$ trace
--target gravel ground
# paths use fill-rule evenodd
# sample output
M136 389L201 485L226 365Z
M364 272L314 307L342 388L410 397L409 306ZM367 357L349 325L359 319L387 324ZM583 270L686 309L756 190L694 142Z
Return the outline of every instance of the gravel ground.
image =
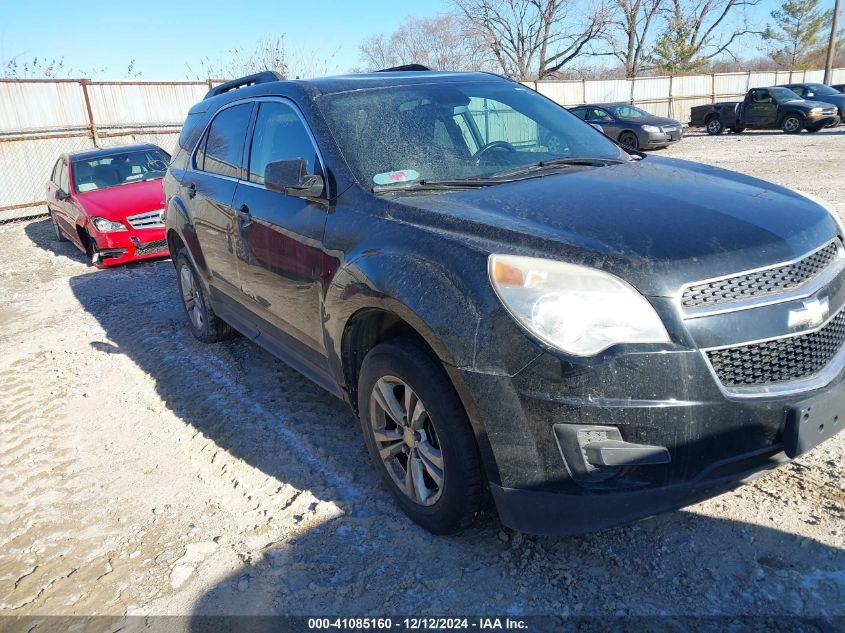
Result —
M511 614L606 615L845 614L845 436L833 439L796 462L735 491L677 512L597 534L564 538L531 537L503 529L493 516L479 527L453 538L432 537L405 519L377 483L349 408L243 339L207 346L196 342L185 327L172 266L167 260L96 272L70 244L55 242L47 219L0 226L0 470L0 612L7 615L94 614ZM712 138L696 135L661 153L735 169L845 202L844 130L811 135L750 133Z

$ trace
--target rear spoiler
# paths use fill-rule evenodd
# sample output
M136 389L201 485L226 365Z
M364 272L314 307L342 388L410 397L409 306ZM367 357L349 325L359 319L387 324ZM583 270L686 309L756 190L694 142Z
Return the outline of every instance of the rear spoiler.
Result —
M413 63L415 64L409 64L388 68L378 70L375 72L406 72L429 71L433 70L425 65Z
M254 85L285 80L284 77L278 73L273 71L264 71L236 79L225 82L213 88L205 95L204 100L237 89Z

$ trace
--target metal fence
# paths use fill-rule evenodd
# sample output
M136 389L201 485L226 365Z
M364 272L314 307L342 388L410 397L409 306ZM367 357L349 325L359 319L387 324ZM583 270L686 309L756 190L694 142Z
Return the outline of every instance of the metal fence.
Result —
M0 222L46 213L44 194L48 174L61 153L140 142L153 142L169 151L173 149L186 113L218 81L198 82L108 82L84 80L18 80L0 79ZM802 81L821 82L824 73L818 71L755 72L666 77L645 77L632 80L589 80L524 82L529 86L565 106L594 102L620 101L633 103L657 115L670 116L687 123L690 107L715 101L739 99L749 88ZM845 83L845 69L836 69L833 75L833 83Z

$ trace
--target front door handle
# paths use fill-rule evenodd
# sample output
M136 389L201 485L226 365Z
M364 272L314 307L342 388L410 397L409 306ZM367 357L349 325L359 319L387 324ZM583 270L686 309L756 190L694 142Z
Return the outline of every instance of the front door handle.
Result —
M244 204L237 211L238 216L241 221L242 226L245 226L251 223L252 219L248 205Z
M196 185L193 183L188 186L188 196L191 200L192 199L196 196L197 192L197 190Z

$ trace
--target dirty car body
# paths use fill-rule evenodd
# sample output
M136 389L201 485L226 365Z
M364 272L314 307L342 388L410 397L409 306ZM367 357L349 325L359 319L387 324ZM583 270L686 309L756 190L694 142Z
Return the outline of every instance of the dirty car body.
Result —
M164 196L162 182L171 156L153 144L140 144L66 154L57 159L47 186L48 209L58 238L70 240L98 266L113 266L136 260L168 256L164 230Z
M845 283L841 228L825 206L798 193L751 177L691 162L627 153L553 102L511 81L482 73L388 72L300 81L262 77L209 96L190 111L165 182L167 239L186 276L195 268L199 289L183 288L187 311L198 299L209 303L218 317L348 403L365 419L367 394L359 393L370 356L388 340L412 341L412 349L429 351L467 421L479 459L485 484L505 525L528 532L563 534L599 529L677 508L735 487L742 481L805 451L841 429ZM300 160L305 190L271 184L293 158ZM273 117L286 122L291 147L266 126ZM405 435L403 450L423 440ZM436 513L440 499L423 510Z

